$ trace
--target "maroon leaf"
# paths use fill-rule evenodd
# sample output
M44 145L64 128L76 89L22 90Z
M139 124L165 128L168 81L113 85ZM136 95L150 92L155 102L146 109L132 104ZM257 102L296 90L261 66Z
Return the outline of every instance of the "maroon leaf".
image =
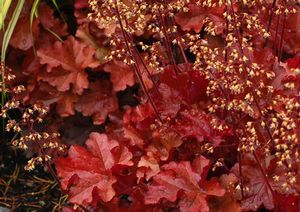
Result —
M122 62L114 60L115 61L113 61L109 63L104 66L104 71L109 72L110 74L110 79L113 84L114 91L120 91L125 90L127 86L133 86L135 82L134 79L134 74L133 72L128 65Z
M105 134L91 133L89 138L86 142L87 149L80 146L75 145L70 148L67 158L58 158L55 162L58 175L61 179L61 183L62 189L67 191L69 195L69 201L72 203L86 206L90 204L94 201L94 194L98 194L102 201L107 202L114 198L115 192L112 186L116 181L116 179L111 172L112 167L118 164L131 166L132 164L131 159L132 155L126 147L121 147L117 141L113 140L109 140Z
M81 97L78 102L77 102L75 107L77 111L81 112L85 116L92 116L94 121L94 124L103 124L105 121L109 113L114 111L118 109L118 105L117 100L115 96L112 92L110 83L107 81L98 81L98 82L90 84L89 90L86 90Z
M58 91L66 91L70 89L71 85L73 85L72 91L77 94L82 94L84 89L88 88L88 82L87 75L84 70L86 67L94 68L98 66L99 62L94 59L94 55L95 51L92 47L81 42L72 37L68 37L68 39L62 43L58 41L53 44L55 45L38 50L37 54L40 59L40 64L47 64L47 72L42 74L42 80L46 81L53 86L57 87Z
M145 196L145 204L154 204L159 202L163 198L164 198L172 202L176 201L179 198L179 206L182 211L199 211L200 207L202 211L210 211L206 199L207 195L224 196L225 191L219 184L218 182L207 182L201 178L201 173L197 172L192 166L190 162L186 161L182 161L178 163L172 162L163 166L162 170L159 174L154 177L154 181L149 187L149 189ZM179 197L178 192L183 191L185 195ZM199 180L203 181L203 186L199 185ZM201 160L208 160L203 157L201 157Z
M32 3L32 1L27 1L24 6L21 14L16 25L17 33L13 33L11 38L10 43L14 48L17 48L25 51L29 49L33 46L34 40L34 35L37 35L39 31L38 26L38 20L34 20L32 24L32 28L31 29L30 22L30 10Z
M178 25L185 31L189 31L193 30L198 33L199 33L205 24L207 18L213 22L215 24L216 28L216 34L220 34L223 30L225 25L225 21L223 17L224 7L202 7L195 4L189 4L188 7L188 11L186 12L181 12L175 15L175 20Z
M158 94L154 90L153 94L156 105L163 118L168 117L175 117L180 109L182 105L189 105L194 104L202 100L206 100L206 90L207 82L202 74L198 71L193 70L190 64L182 64L177 67L183 72L176 74L173 66L169 66L165 68L164 72L160 76L160 82L158 86L159 94Z
M173 128L180 134L181 138L185 138L192 137L196 138L199 142L203 142L206 139L214 144L214 146L215 146L219 145L222 140L222 136L226 135L230 135L230 132L225 130L221 131L218 130L213 127L212 122L212 118L205 113L205 112L200 109L194 108L180 112L177 120Z
M41 24L45 30L49 31L49 33L54 33L59 36L65 36L68 34L67 31L67 25L61 21L60 20L59 18L55 18L54 16L54 12L47 4L41 3L39 6L39 14L38 18Z
M263 176L263 173L253 156L249 154L243 155L242 175L243 173L243 186L247 188L244 193L245 197L242 201L241 205L243 210L251 210L255 211L262 205L267 209L271 210L274 209L276 203L274 201L278 199L282 199L284 196L281 195L295 195L295 190L291 186L287 184L287 187L283 187L284 183L289 182L285 175L287 171L284 166L280 167L276 166L276 160L269 157L263 157L260 160L261 165L265 172L266 176ZM237 164L232 168L232 172L237 176L239 176L239 165ZM274 176L280 178L275 180ZM270 191L270 187L275 192Z

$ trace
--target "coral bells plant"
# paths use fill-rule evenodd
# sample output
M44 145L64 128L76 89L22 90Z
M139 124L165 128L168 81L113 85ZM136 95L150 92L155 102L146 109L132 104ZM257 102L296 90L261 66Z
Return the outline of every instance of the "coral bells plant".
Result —
M13 144L26 149L26 141L53 138L55 142L37 142L39 156L30 160L27 169L34 169L34 162L44 163L60 183L62 191L68 195L68 205L63 206L65 211L211 211L300 211L300 163L299 159L300 125L300 2L295 0L245 0L241 1L227 0L125 0L76 0L71 5L78 26L72 27L61 20L45 2L40 3L39 16L33 21L33 31L13 35L7 62L20 80L14 83L17 92L20 88L24 92L11 95L19 102L7 101L1 114L21 103L31 108L24 110L24 117L30 120L30 134L13 140ZM35 120L29 117L38 114L49 120L48 125L53 135L45 132L33 133ZM82 135L76 134L73 121L79 118L88 122L82 130ZM20 123L11 119L6 126L7 130L20 131ZM12 61L17 54L23 61L16 66ZM31 40L26 47L20 42L22 37ZM39 104L48 108L48 116L43 108ZM61 154L66 144L69 149ZM70 139L71 134L79 135ZM53 161L56 172L51 167Z
M29 150L35 155L29 159L28 163L25 167L26 170L33 170L37 164L45 164L54 178L58 181L55 173L51 165L51 156L53 152L63 152L65 148L65 145L57 142L56 139L59 135L58 133L39 130L39 126L44 120L47 113L47 109L38 104L34 104L28 107L27 107L20 101L18 97L20 94L25 92L25 87L21 85L12 86L11 82L17 78L12 72L12 70L6 67L3 63L1 66L1 72L3 81L1 82L2 100L0 115L2 119L2 124L5 125L5 129L6 133L13 133L12 144L14 148L26 151ZM19 113L19 116L15 115Z

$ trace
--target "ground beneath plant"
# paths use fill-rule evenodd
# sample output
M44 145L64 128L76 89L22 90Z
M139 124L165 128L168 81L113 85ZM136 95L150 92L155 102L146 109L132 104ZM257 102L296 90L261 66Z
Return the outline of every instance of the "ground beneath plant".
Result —
M51 176L43 167L38 168L31 172L24 170L24 167L28 159L24 153L14 149L10 146L7 136L2 137L0 145L0 211L5 211L5 208L9 209L8 211L49 211L60 211L60 210L66 202L67 196L61 192L59 187Z

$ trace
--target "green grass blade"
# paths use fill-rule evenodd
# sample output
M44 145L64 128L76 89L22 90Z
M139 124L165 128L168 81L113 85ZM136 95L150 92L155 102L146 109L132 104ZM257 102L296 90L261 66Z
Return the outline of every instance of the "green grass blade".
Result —
M60 10L56 0L52 0L52 1L54 5L58 11Z
M34 2L31 9L30 14L30 30L33 41L33 49L35 55L36 53L34 40L33 31L33 22L35 17L38 17L38 11L40 0L34 0Z
M32 34L32 28L34 17L38 17L38 8L40 1L41 0L34 0L33 6L32 6L30 14L30 28Z
M59 14L63 21L66 22L65 18L63 16L57 3L57 0L52 0L52 2Z
M3 40L2 43L1 60L1 62L5 63L5 57L7 48L13 32L17 23L18 20L24 4L25 2L25 0L19 0L17 5L15 9L12 17L4 34Z
M0 11L0 29L2 29L4 25L4 20L5 22L6 15L10 7L12 0L1 0Z
M45 29L60 41L63 42L62 38L53 31L51 29L47 28Z
M6 51L10 40L18 20L24 4L25 2L25 0L19 0L17 5L14 11L10 21L6 30L3 37L1 55L1 63L3 64L2 77L2 104L4 103L5 91L5 80L4 78L5 74L4 69L5 71L5 65Z

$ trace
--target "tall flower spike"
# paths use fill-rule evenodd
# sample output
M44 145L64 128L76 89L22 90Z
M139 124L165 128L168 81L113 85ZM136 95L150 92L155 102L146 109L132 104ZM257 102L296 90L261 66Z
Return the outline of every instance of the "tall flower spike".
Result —
M25 169L30 171L34 169L37 164L45 164L53 177L58 183L59 181L50 163L51 157L46 150L50 150L51 151L56 150L60 152L63 152L65 148L65 145L57 142L56 140L59 135L58 133L54 133L40 132L36 130L36 126L42 123L47 115L48 109L38 104L34 104L30 106L25 106L22 102L18 100L18 95L25 91L25 87L23 85L19 85L13 86L11 82L15 77L11 69L5 67L4 80L6 84L4 92L2 89L2 93L8 98L2 98L2 102L0 110L0 116L5 124L5 131L15 134L11 142L14 147L26 151L30 146L34 146L39 150L35 153L37 156L30 159L25 167ZM21 113L20 118L11 117L12 111L16 114L16 110ZM4 70L1 68L2 72Z
M259 14L245 14L234 9L233 1L228 1L225 8L227 8L224 14L228 24L226 32L226 46L224 52L224 47L210 48L207 43L197 41L192 44L190 48L196 57L195 67L205 67L204 71L209 82L207 90L207 94L211 97L212 103L209 107L209 112L217 114L227 114L228 123L234 131L239 140L239 146L238 150L241 154L252 153L264 177L266 172L259 158L258 153L262 151L268 155L273 153L276 158L278 167L285 166L289 171L289 179L287 184L294 185L294 180L296 176L294 168L298 162L297 156L299 155L299 133L297 129L299 125L298 115L300 111L298 107L300 103L295 90L295 80L277 61L281 61L282 45L284 37L285 21L283 21L280 33L280 45L279 43L277 58L272 56L272 52L268 49L253 49L251 43L246 37L248 34L247 28L251 29L253 24L263 38L267 30L258 20ZM264 179L268 188L274 196L273 188L269 181L266 177ZM221 62L225 52L226 55L226 62ZM241 33L240 27L244 26L248 27ZM290 188L284 182L281 187ZM236 118L242 116L241 120ZM286 76L281 80L282 75ZM239 163L241 167L241 159ZM191 40L194 38L190 36Z
M118 60L122 58L125 63L129 65L136 75L139 81L141 86L149 101L152 106L158 120L161 122L163 121L156 107L152 98L149 93L147 88L143 80L142 73L140 69L140 65L139 60L144 68L151 79L153 79L147 67L141 57L131 36L135 32L146 27L144 25L145 19L144 15L137 16L136 18L136 14L143 14L146 8L146 4L138 4L140 2L130 1L130 7L121 1L104 1L101 3L92 0L88 2L93 11L93 15L89 15L94 20L100 25L107 23L108 21L113 22L118 25L122 37L120 38L112 36L112 40L111 43L117 48L117 43L124 43L126 47L120 50L112 51L114 56L117 51ZM137 20L133 24L129 25L128 19L132 19ZM112 55L109 59L113 59ZM152 81L154 84L156 82Z

